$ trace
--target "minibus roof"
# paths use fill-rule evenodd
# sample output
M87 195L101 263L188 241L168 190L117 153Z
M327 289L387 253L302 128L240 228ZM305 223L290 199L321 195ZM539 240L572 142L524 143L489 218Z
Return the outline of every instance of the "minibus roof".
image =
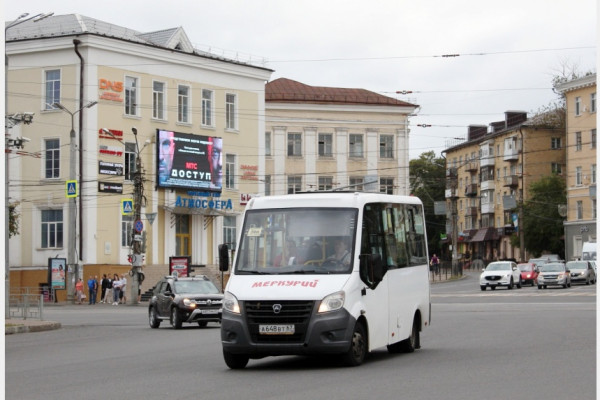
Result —
M254 197L249 201L246 210L272 208L316 208L320 207L329 208L341 208L348 207L359 208L368 203L389 203L412 204L421 205L422 203L418 197L408 196L389 195L380 193L352 192L347 192L338 191L334 192L310 192L276 196Z

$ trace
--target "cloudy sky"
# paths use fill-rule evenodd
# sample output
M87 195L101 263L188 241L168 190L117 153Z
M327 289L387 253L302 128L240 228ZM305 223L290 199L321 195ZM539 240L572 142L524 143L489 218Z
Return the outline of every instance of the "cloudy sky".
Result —
M534 112L558 98L552 91L552 78L565 69L579 72L596 71L597 21L596 0L510 0L494 1L468 0L301 0L134 0L120 1L54 0L3 1L5 20L12 20L24 12L33 14L52 11L57 15L76 13L144 32L181 26L197 48L244 61L251 61L275 70L271 79L286 77L309 85L366 89L420 105L417 116L411 118L410 157L415 158L425 151L434 150L437 154L466 135L468 124L487 124L503 119L506 110ZM396 91L412 91L402 96Z

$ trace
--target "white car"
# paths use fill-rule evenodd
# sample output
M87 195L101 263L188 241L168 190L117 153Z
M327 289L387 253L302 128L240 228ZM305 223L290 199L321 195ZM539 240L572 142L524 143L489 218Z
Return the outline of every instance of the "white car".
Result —
M520 289L522 286L521 273L515 262L507 261L497 261L489 264L482 272L480 276L480 287L482 291L485 291L488 286L494 291L498 286L504 286L512 290L515 284Z

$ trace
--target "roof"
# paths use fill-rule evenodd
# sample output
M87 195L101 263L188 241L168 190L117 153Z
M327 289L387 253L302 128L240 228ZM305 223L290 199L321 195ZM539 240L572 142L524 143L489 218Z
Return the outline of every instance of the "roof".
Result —
M279 78L266 84L265 95L265 102L307 103L326 104L384 105L388 106L417 107L417 105L409 103L363 89L313 86L308 85L286 78Z
M182 27L172 28L148 32L142 32L78 14L68 14L64 15L54 15L35 22L35 19L14 25L6 30L5 41L9 42L89 34L95 35L173 50L241 65L272 71L266 68L215 55L201 50L195 49ZM8 26L15 21L6 21L4 27Z

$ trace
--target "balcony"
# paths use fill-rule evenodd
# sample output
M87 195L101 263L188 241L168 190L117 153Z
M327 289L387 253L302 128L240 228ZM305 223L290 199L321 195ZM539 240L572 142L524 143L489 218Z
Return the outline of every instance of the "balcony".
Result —
M493 203L487 203L481 205L481 213L484 214L493 214L495 210L495 207Z
M467 207L466 212L466 216L470 216L476 218L478 214L478 207Z
M449 167L451 168L447 168L446 173L446 177L449 178L456 178L457 176L457 168L453 167Z
M445 190L445 198L454 198L459 197L458 194L458 192L456 188L449 188Z
M509 187L518 187L519 183L519 178L517 175L510 175L504 177L504 185L502 186Z
M505 150L503 158L504 161L518 161L519 159L519 152L518 150L513 148L514 149L507 150L506 148Z
M470 161L472 162L467 162L465 165L465 171L469 172L474 173L478 172L479 168L479 164L478 161Z
M488 155L490 156L482 157L480 160L480 167L490 166L494 166L495 164L495 157L492 155Z
M465 195L468 196L476 196L477 194L477 184L470 184L465 186Z

